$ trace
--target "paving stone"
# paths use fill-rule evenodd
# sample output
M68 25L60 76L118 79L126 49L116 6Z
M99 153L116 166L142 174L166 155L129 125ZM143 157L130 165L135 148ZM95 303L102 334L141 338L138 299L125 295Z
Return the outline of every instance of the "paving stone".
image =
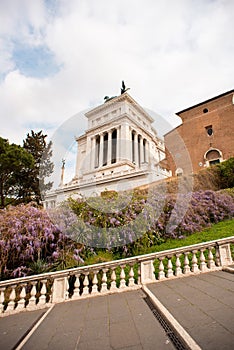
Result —
M201 347L202 349L211 350L219 350L221 349L232 350L234 342L234 293L232 292L234 283L234 277L230 278L226 272L219 271L178 279L162 282L166 285L162 288L157 284L148 285L148 287L156 296L160 301L169 311ZM167 296L163 292L166 286L171 289L171 293L177 296L181 296L182 299L191 300L191 303L187 305L177 303L173 306L172 299Z
M44 310L28 311L23 312L13 315L6 316L0 318L0 349L5 350L12 349L15 344L27 333L32 326L48 309L42 309Z

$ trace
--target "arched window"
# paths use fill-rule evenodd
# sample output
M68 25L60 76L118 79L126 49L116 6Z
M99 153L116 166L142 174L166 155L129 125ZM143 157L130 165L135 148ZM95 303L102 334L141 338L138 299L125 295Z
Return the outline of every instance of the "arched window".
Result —
M220 150L216 149L211 149L206 152L204 157L206 161L207 166L213 165L219 163L223 160L222 158L222 154Z
M181 168L177 168L175 172L175 175L178 176L182 176L183 174L183 169Z

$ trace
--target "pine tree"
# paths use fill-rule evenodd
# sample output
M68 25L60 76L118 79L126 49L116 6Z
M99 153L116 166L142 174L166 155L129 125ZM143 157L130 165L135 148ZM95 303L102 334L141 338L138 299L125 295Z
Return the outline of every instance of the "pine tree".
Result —
M26 138L23 142L23 147L33 156L34 160L34 168L26 174L24 179L25 183L24 194L26 201L33 200L40 204L45 193L52 188L53 182L46 182L46 178L50 176L53 172L54 165L51 161L52 153L52 142L46 143L46 137L48 136L43 134L42 131L37 132L31 131L31 135L28 133Z

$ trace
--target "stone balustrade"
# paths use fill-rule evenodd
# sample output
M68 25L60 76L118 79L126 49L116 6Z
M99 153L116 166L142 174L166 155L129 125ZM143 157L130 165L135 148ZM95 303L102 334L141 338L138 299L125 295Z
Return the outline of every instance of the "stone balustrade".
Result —
M32 310L47 307L54 303L106 294L120 292L140 288L145 284L155 282L159 282L168 279L182 277L188 275L202 273L220 269L233 263L230 248L230 243L234 244L234 236L227 238L198 244L134 257L110 262L86 266L55 272L48 273L9 280L0 282L0 316L4 316L24 310Z

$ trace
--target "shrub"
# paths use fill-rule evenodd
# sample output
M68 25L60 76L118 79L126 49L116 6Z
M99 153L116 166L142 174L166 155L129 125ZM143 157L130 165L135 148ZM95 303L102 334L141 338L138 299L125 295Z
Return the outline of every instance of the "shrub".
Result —
M45 211L32 204L22 205L14 206L10 206L5 209L0 210L0 274L1 278L18 277L51 269L60 268L65 268L68 263L73 266L79 263L81 246L75 242L72 241L65 235L53 224Z

